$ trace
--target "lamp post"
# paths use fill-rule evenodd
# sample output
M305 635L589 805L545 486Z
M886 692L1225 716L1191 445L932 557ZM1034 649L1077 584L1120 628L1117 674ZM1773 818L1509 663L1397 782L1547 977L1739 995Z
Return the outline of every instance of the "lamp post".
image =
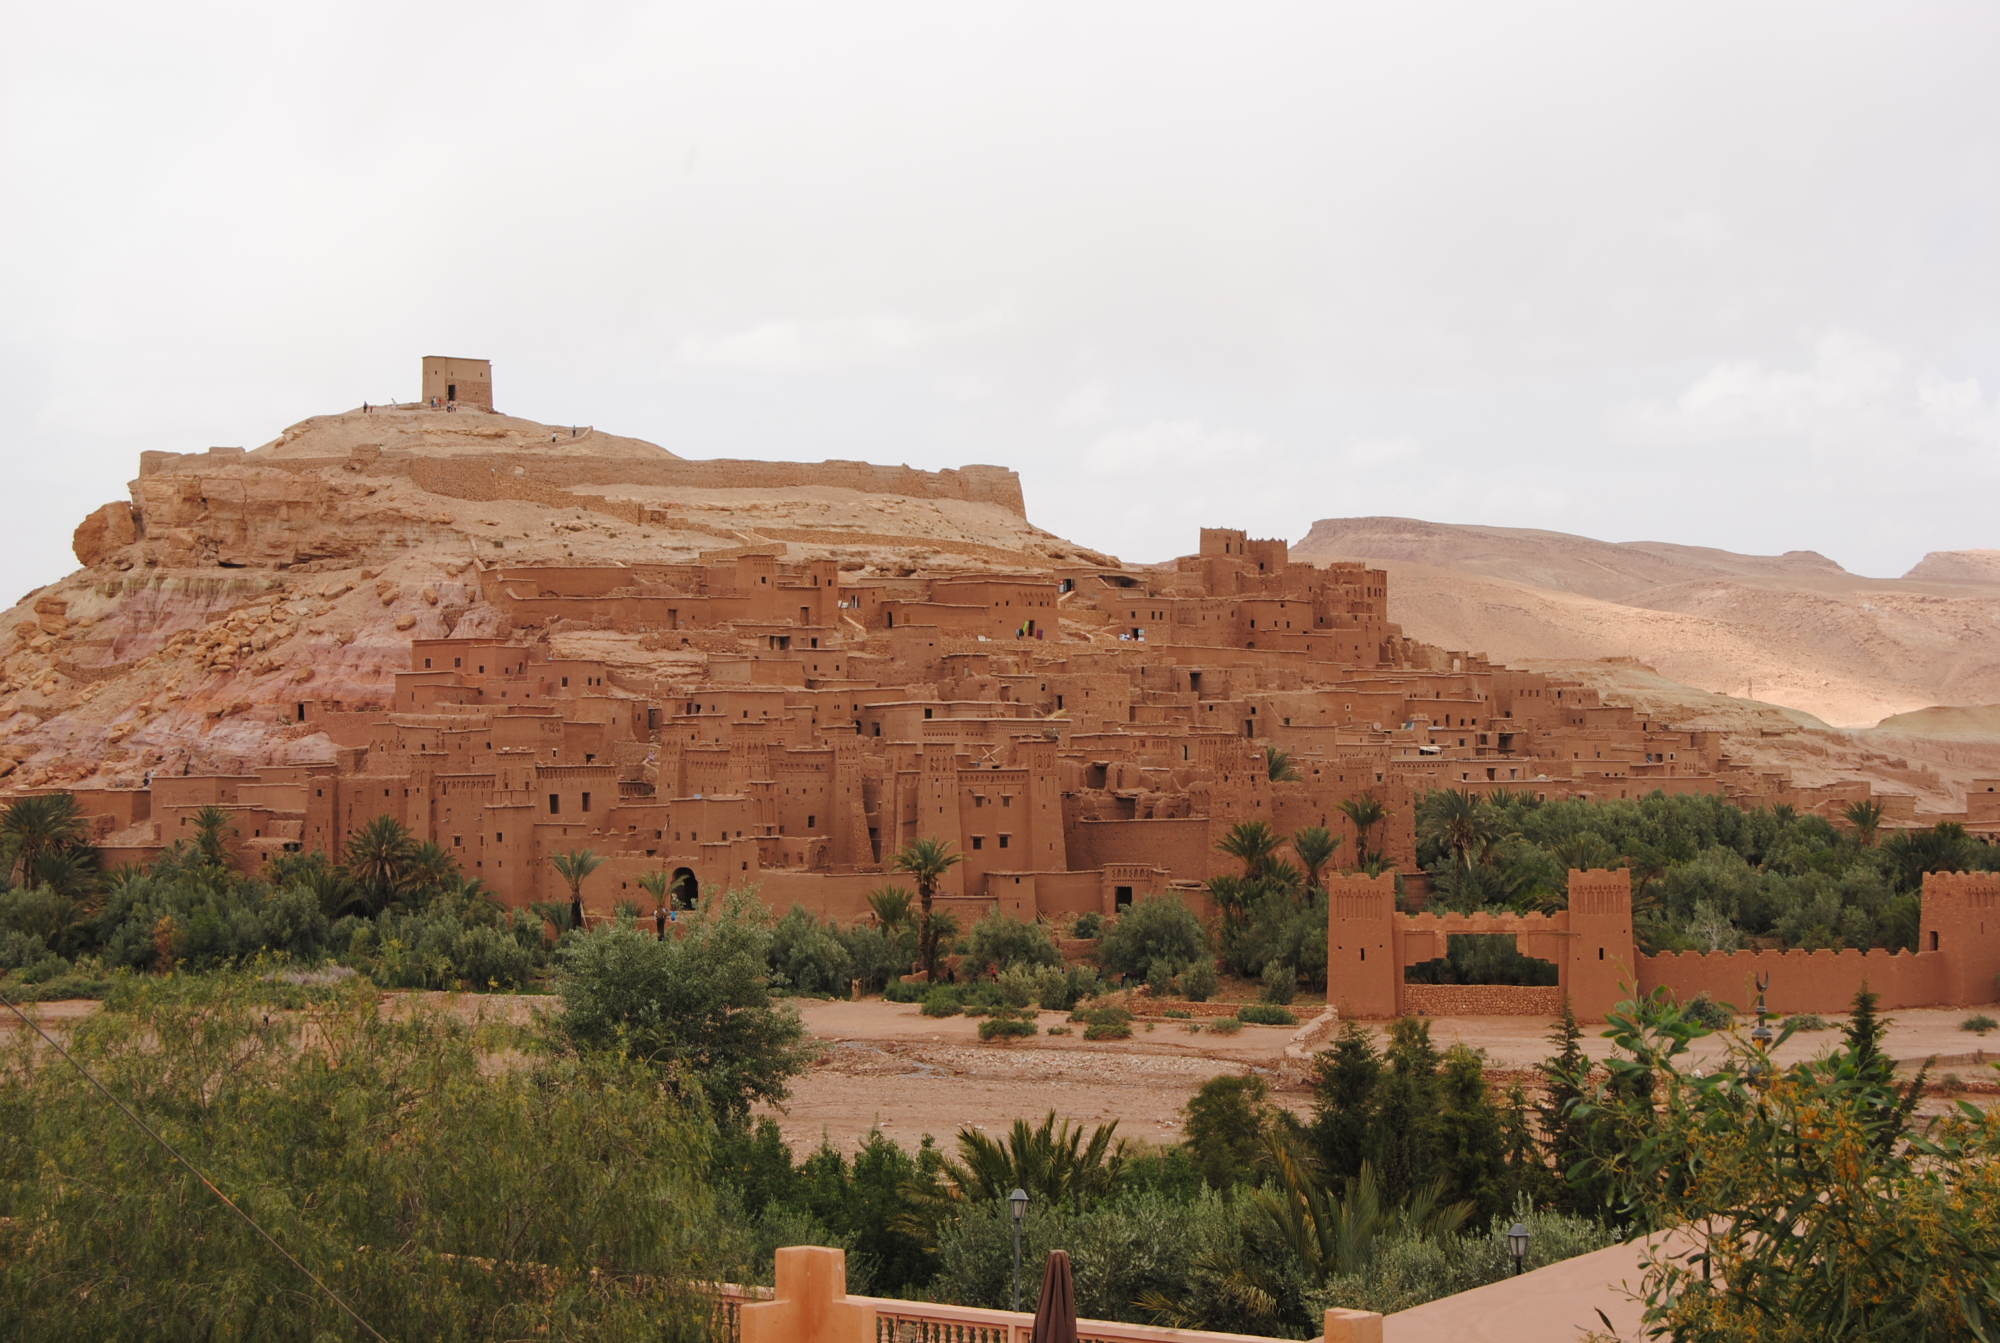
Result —
M1020 1311L1020 1282L1022 1253L1021 1236L1025 1213L1029 1203L1029 1196L1023 1188L1017 1187L1008 1195L1012 1225L1012 1251L1011 1310Z
M1506 1234L1508 1250L1513 1262L1515 1276L1519 1276L1523 1271L1524 1262L1529 1246L1530 1234L1524 1223L1517 1221L1510 1228Z
M1772 1070L1767 1053L1775 1036L1767 1024L1766 994L1770 977L1766 972L1757 975L1755 982L1758 993L1756 1008L1757 1023L1749 1036L1757 1053L1751 1064L1750 1077L1752 1084L1760 1088L1768 1082Z

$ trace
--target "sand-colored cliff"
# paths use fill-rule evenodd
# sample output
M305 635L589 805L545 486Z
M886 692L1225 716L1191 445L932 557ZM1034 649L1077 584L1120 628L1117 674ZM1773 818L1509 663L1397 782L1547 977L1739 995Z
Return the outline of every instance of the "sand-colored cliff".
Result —
M225 770L327 754L328 744L295 724L298 698L380 702L392 671L406 667L410 637L493 633L496 614L480 600L476 569L491 564L656 562L749 545L791 557L835 557L849 572L899 572L920 564L1005 569L1104 559L1028 524L1015 473L995 466L933 472L852 462L693 461L637 439L477 411L357 410L305 420L254 451L147 452L128 497L96 509L75 530L79 571L25 597L0 619L0 773L10 784L141 781L152 770Z
M1311 562L1362 558L1390 571L1390 614L1414 637L1507 660L1630 657L1689 687L1797 708L1829 723L1865 727L1890 715L1942 704L1987 704L2000 699L2000 571L1981 568L1982 551L1934 555L1902 579L1861 578L1812 551L1761 557L1651 542L1613 544L1554 532L1438 524L1395 517L1321 520L1292 553Z

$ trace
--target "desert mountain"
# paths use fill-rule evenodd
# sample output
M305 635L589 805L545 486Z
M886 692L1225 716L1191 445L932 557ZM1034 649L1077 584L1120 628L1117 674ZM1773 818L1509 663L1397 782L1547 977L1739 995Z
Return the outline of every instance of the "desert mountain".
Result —
M2000 702L2000 551L1934 553L1902 579L1861 578L1812 551L1762 557L1654 542L1610 543L1556 532L1439 524L1399 518L1357 518L1318 521L1292 554L1313 563L1360 558L1390 570L1390 614L1412 637L1505 660L1625 658L1686 686L1799 709L1829 723L1863 725L1928 706Z
M905 573L918 564L1001 569L1112 562L1028 524L1016 473L989 465L934 472L853 462L799 463L687 459L642 440L474 410L448 414L407 406L308 418L253 451L145 452L129 497L94 511L75 531L79 571L25 597L0 619L0 770L14 784L84 781L136 784L155 769L218 771L326 755L329 745L292 722L298 698L378 700L393 671L406 669L410 638L494 634L495 612L480 599L479 565L667 562L741 546L837 561L848 571Z

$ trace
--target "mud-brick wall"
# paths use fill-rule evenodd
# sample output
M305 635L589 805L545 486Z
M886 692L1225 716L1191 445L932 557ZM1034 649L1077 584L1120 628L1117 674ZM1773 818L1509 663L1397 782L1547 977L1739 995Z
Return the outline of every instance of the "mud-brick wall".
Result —
M1938 954L1850 950L1756 951L1725 953L1670 953L1638 957L1639 988L1645 992L1665 986L1683 1003L1700 993L1745 1012L1757 1002L1757 976L1769 975L1768 1006L1776 1012L1838 1013L1847 1010L1863 984L1878 995L1885 1009L1934 1005L1941 1002L1943 957Z
M1507 1016L1558 1016L1562 1011L1563 991L1559 986L1404 984L1400 992L1404 1014L1438 1017L1484 1015Z

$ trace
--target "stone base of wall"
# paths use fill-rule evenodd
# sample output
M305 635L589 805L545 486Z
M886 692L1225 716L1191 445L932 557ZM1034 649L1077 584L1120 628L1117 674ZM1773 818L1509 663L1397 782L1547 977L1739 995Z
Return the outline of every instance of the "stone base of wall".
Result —
M1562 1013L1563 991L1557 986L1404 984L1400 990L1404 1014L1440 1017L1481 1015L1557 1017Z

